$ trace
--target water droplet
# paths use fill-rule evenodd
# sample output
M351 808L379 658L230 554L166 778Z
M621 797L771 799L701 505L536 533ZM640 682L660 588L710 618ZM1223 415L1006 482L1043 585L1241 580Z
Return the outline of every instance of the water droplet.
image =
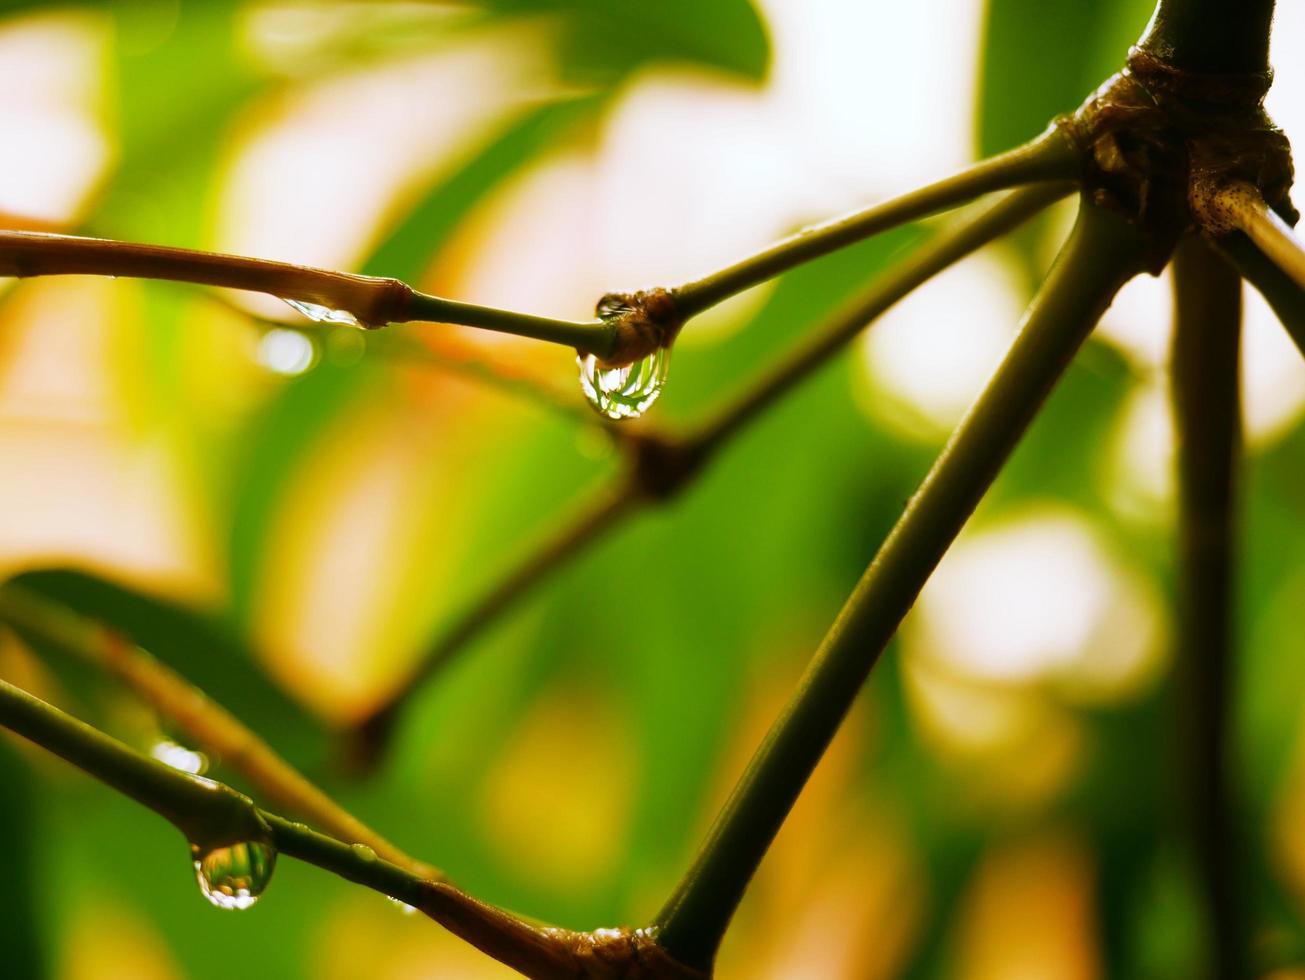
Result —
M398 908L404 915L414 915L417 911L416 907L406 903L401 900L391 896L387 896L388 901Z
M370 846L360 843L352 843L350 848L360 860L367 862L374 862L377 856L375 852Z
M593 354L577 356L581 388L589 402L599 413L613 420L638 418L656 401L665 383L669 364L669 349L661 346L649 356L632 364L614 368L604 367Z
M269 370L282 375L293 376L301 374L308 370L317 359L317 349L312 339L299 331L287 329L270 329L260 339L256 354L257 362Z
M195 775L202 775L208 768L209 760L202 752L194 751L167 739L161 739L150 748L150 755L155 759L175 769Z
M218 908L240 910L246 909L254 904L267 886L275 866L276 852L270 845L256 841L245 841L204 851L196 846L192 846L196 876L202 892L209 902Z
M294 309L315 322L321 322L339 324L360 327L361 325L353 313L346 310L342 310L303 300L284 298L282 300Z

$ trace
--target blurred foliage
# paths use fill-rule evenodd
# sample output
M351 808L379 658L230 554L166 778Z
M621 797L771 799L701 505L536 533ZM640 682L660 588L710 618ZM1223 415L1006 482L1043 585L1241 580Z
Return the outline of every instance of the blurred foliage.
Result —
M522 556L545 527L620 468L601 432L453 378L319 342L315 366L297 377L250 382L235 369L201 384L193 368L256 343L255 327L238 316L211 323L213 300L173 286L146 285L121 332L140 357L119 378L140 444L162 444L184 464L188 502L215 548L216 584L202 600L121 569L29 571L23 582L124 633L210 692L365 819L484 899L569 927L645 921L687 863L713 810L941 443L907 436L858 408L854 390L867 388L859 353L829 366L738 438L683 497L611 534L487 632L409 708L382 771L360 782L335 766L333 731L357 706L322 711L303 663L277 659L285 623L266 621L289 525L312 510L320 474L363 480L384 463L415 471L401 535L353 541L340 594L378 588L357 569L391 568L357 703L380 696L452 616ZM1166 677L1107 703L1082 704L1048 685L1013 683L1022 710L1045 712L1076 747L1064 775L1022 804L999 798L1027 762L1018 746L1002 757L948 753L929 732L896 644L758 881L722 956L726 976L789 975L801 909L817 909L833 935L846 926L847 976L951 976L982 947L964 923L983 920L984 882L1008 880L1022 842L1050 832L1081 842L1091 871L1063 861L1065 888L1091 893L1086 930L1096 948L1076 975L1185 976L1195 923L1184 861L1169 837ZM7 842L0 922L7 976L230 976L323 977L423 975L502 976L436 932L314 869L283 861L267 897L248 915L217 914L198 899L182 842L150 814L35 754L0 745L0 833ZM455 45L473 25L525 24L546 40L560 86L497 119L380 219L355 268L421 281L487 201L542 163L589 144L640 69L689 64L753 87L765 85L772 52L763 14L748 0L501 0L454 6L458 18L386 22L375 45L346 29L309 79ZM252 111L306 82L263 66L245 48L249 4L212 1L82 4L116 31L104 86L117 157L81 223L92 234L204 247L228 157ZM1265 836L1296 758L1303 650L1295 615L1301 597L1303 428L1255 459L1247 485L1240 762L1258 891L1279 947L1299 947L1299 909L1271 839ZM984 528L1048 499L1065 502L1166 596L1172 591L1167 511L1141 519L1114 506L1107 457L1138 373L1117 348L1095 340L1071 370L975 520ZM990 0L979 63L976 152L990 153L1029 137L1116 69L1150 13L1147 0L1046 4ZM921 224L846 250L788 275L749 309L744 328L678 349L656 424L686 425L712 411L866 281L932 232ZM122 735L123 695L88 678L52 655L48 669L27 664L45 690ZM1059 226L1049 218L1020 233L1007 253L1032 281ZM119 928L123 915L140 931L132 951L106 944L98 974L69 950ZM865 893L832 891L840 873L861 875Z

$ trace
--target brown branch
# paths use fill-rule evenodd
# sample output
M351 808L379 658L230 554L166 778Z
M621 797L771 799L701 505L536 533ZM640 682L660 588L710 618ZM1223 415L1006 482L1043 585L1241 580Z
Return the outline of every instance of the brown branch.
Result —
M275 261L185 249L92 238L21 231L0 231L0 276L98 275L156 279L260 292L285 299L305 302L349 315L359 326L378 327L388 323L420 320L473 326L563 344L606 358L624 342L625 328L601 321L577 322L494 309L421 293L400 280L344 273Z

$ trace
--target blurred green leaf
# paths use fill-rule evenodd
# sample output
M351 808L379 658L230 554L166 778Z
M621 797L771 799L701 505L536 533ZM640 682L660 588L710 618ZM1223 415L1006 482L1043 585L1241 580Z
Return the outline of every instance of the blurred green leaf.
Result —
M989 0L980 72L978 143L980 156L988 156L1022 143L1044 129L1055 116L1073 110L1109 76L1123 67L1128 48L1139 38L1153 8L1153 0L1095 0L1091 3L1060 3L1052 7L1037 0Z
M754 80L762 80L769 66L770 52L766 28L754 5L746 0L661 0L612 3L608 0L490 0L486 5L500 13L522 15L555 14L562 18L564 34L559 54L564 72L584 77L609 77L627 74L644 62L669 60L684 61L714 67Z
M3 844L4 889L0 889L0 956L3 960L3 974L18 980L40 980L49 974L45 953L45 931L37 916L44 903L46 888L38 870L37 853L39 846L36 807L36 786L29 769L10 746L0 741L0 837Z
M309 715L267 678L248 649L215 618L79 570L50 570L23 573L10 581L127 637L224 706L294 764L305 768L321 762L327 750L325 732ZM36 639L38 650L47 647Z

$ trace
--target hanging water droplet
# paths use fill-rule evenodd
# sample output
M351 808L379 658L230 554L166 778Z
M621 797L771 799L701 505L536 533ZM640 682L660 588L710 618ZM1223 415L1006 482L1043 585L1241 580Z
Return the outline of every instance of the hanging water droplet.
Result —
M360 323L353 313L346 310L336 309L309 301L283 298L284 302L303 315L316 322L332 323L360 327Z
M387 896L387 900L400 910L405 915L412 915L417 912L417 908L398 899L391 896Z
M593 354L577 356L581 388L590 404L603 415L612 420L638 418L658 399L666 380L669 361L669 348L659 347L654 353L639 361L620 367L605 367Z
M255 903L267 886L275 866L276 852L270 845L256 841L245 841L204 851L197 846L191 846L196 876L202 892L209 902L218 908L240 910L247 909Z

